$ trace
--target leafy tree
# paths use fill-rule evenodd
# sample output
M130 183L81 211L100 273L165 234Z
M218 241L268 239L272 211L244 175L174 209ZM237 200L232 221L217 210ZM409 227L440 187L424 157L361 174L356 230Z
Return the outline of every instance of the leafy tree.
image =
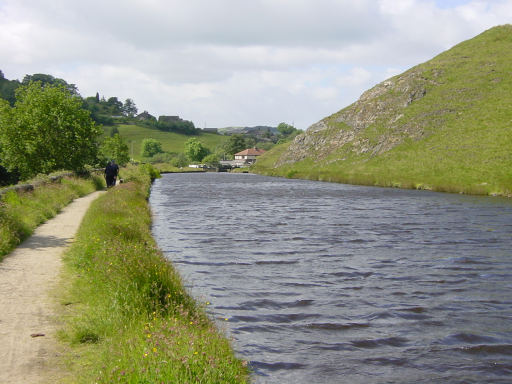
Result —
M240 134L234 134L230 136L225 145L225 150L227 155L233 155L247 148L247 144L244 135Z
M14 105L15 101L15 91L20 85L19 81L15 80L11 81L5 78L3 73L4 72L0 71L0 98L7 100L10 104L11 106Z
M27 85L33 82L40 82L43 86L47 84L55 86L62 86L72 94L78 96L79 94L78 89L75 84L68 84L65 80L58 78L53 77L52 75L44 74L35 74L31 75L27 75L22 79L22 85Z
M193 122L181 119L180 118L173 120L166 119L165 116L160 116L157 122L153 123L156 128L163 131L171 132L175 132L182 133L188 135L194 135L198 133L198 129L195 128Z
M186 167L189 163L189 161L185 154L181 153L169 161L171 165L179 168Z
M106 137L100 147L100 160L104 166L108 161L112 159L116 161L119 165L123 166L129 162L130 158L128 145L124 143L118 132L111 137Z
M277 127L277 129L282 136L289 136L297 131L297 130L294 126L281 122Z
M138 110L133 100L129 98L127 99L126 99L124 104L123 107L123 113L127 116L132 117L136 115Z
M119 134L119 131L117 126L113 126L108 129L108 133L109 137L113 137L117 134Z
M210 151L205 147L203 145L197 138L190 138L185 144L185 149L184 153L191 161L195 161L199 162L203 160L203 158L207 156Z
M143 157L153 157L155 154L163 152L162 147L162 143L159 141L155 139L151 138L147 138L142 141L141 149L141 153Z
M20 172L21 178L28 178L39 173L49 173L58 169L82 170L86 164L92 164L96 161L97 151L97 138L100 134L100 130L91 119L88 111L82 109L82 101L67 90L64 86L47 84L43 86L41 82L32 82L18 88L16 92L16 102L13 108L4 100L0 100L0 146L2 150L1 157L2 164L10 171L16 169Z
M218 155L216 154L210 154L206 156L202 159L202 161L203 163L214 167L218 166L220 164L220 160Z
M106 102L107 104L110 108L110 112L113 114L122 114L123 112L123 103L120 101L119 101L117 97L110 97Z

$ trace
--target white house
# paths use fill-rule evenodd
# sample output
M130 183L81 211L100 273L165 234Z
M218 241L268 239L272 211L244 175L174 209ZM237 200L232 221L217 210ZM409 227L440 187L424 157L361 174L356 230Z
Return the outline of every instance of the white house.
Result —
M266 152L265 150L256 148L249 148L235 154L234 157L235 161L238 162L246 164L250 164L254 163L257 158Z

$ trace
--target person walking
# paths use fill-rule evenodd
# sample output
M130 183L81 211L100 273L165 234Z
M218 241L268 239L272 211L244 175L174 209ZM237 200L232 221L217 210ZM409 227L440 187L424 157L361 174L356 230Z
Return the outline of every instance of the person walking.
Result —
M105 176L107 187L108 188L115 186L116 182L116 179L119 172L119 168L118 166L113 159L111 160L110 160L105 169Z

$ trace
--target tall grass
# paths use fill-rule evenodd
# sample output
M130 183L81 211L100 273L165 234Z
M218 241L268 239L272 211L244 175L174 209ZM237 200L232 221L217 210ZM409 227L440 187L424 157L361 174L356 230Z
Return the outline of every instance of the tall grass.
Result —
M227 339L220 333L205 314L204 308L187 293L179 275L158 249L150 233L151 215L147 203L150 181L150 165L146 169L134 168L124 170L122 176L127 183L118 186L96 200L87 212L72 247L65 257L66 271L63 278L70 286L62 296L65 326L60 335L71 347L69 367L71 374L67 382L80 383L247 383L247 369L244 363L235 357Z
M42 184L36 187L33 191L25 192L17 192L12 190L3 195L0 201L0 260L25 239L32 234L36 227L47 220L53 217L64 207L77 197L83 196L97 189L103 188L103 182L101 178L97 176L92 176L89 178L82 178L70 177L62 178L59 182Z

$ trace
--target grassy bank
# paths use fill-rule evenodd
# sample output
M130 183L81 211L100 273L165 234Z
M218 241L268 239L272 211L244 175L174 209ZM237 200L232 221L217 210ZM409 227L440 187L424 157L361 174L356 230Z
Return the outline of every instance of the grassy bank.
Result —
M260 173L290 177L370 185L424 189L447 192L510 196L512 192L512 128L512 110L509 106L512 101L512 24L493 28L472 39L463 42L430 60L381 83L364 93L358 101L322 120L290 144L269 151L259 159L253 171Z
M251 172L272 176L342 183L358 185L400 188L408 189L429 190L439 192L458 193L475 195L512 196L512 168L505 166L493 170L474 167L469 165L461 167L460 162L453 160L451 166L446 159L440 160L426 159L421 156L421 151L416 157L405 155L391 164L384 159L376 158L350 162L343 164L339 162L317 162L310 159L277 167L272 166L281 151L287 150L283 147L277 149L271 156L261 159L251 168Z
M76 198L83 196L95 190L103 188L104 184L102 178L95 176L88 178L82 178L68 177L60 179L58 182L50 182L41 184L32 191L26 192L11 190L1 197L0 202L0 260L25 239L31 235L36 227L47 220L53 217L64 207Z
M156 246L150 231L151 216L147 201L150 185L149 166L142 166L146 170L132 169L121 174L125 183L111 190L93 203L86 215L72 247L65 257L65 268L61 300L65 325L61 336L70 347L68 368L70 375L66 382L79 383L247 383L247 369L242 361L235 358L228 341L207 317L203 307L191 298L184 288L180 277Z

